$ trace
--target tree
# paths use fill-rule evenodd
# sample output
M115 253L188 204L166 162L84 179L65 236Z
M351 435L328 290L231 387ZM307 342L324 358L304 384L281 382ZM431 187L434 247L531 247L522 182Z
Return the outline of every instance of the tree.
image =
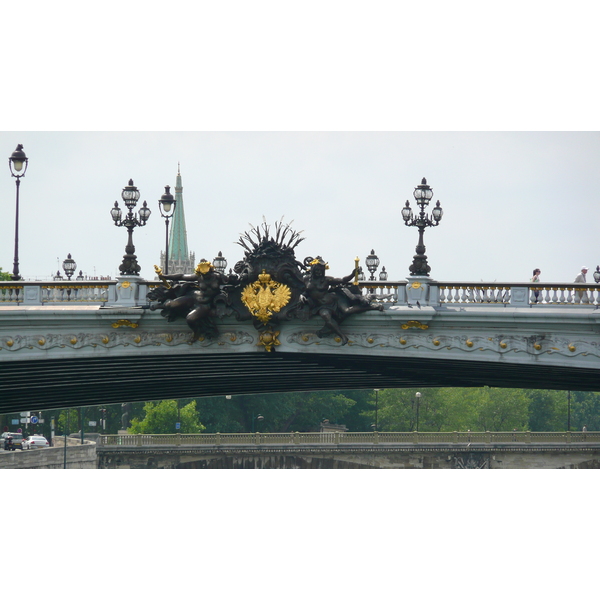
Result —
M178 413L177 400L164 400L157 402L145 402L144 407L145 415L143 419L133 418L131 426L128 430L129 433L135 434L139 433L158 434L176 433L175 424L178 418ZM179 415L181 426L179 433L201 433L206 428L200 423L196 409L196 400L192 401L180 408Z
M413 431L417 429L417 415L419 431L462 431L469 429L483 431L506 431L514 428L527 429L529 399L521 390L517 390L483 387L485 388L428 388L424 390L404 389L380 390L379 395L378 419L380 431ZM368 415L375 421L375 404L374 395ZM421 396L417 401L416 392L421 392Z
M201 398L196 399L199 415L208 432L251 432L253 428L265 433L272 432L301 431L317 431L324 418L333 423L341 424L357 402L338 392L317 392L297 392L245 395L237 395L230 398L223 397ZM265 418L259 422L255 419L260 413Z
M4 272L0 266L0 281L6 281L11 280L11 274L9 273Z
M565 431L567 428L567 391L545 390L525 390L524 393L530 398L529 413L529 430L534 431Z
M495 388L485 387L474 390L478 406L478 414L476 428L481 431L509 431L513 429L527 430L529 422L529 408L530 400L523 390L504 388Z
M600 393L596 392L572 392L571 413L571 420L572 430L581 430L585 424L589 431L600 431ZM566 396L566 392L561 392L562 396Z

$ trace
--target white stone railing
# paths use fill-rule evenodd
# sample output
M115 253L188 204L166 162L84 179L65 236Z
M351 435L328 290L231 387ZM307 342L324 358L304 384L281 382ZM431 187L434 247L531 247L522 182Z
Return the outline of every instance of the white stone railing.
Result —
M376 302L386 305L405 305L418 299L421 305L439 306L452 304L534 306L557 305L587 305L600 306L600 286L596 284L540 283L528 283L440 282L423 279L416 281L362 281L358 283L364 295ZM0 305L11 304L39 305L52 304L93 304L105 305L120 304L118 288L126 286L120 280L85 280L87 281L60 282L0 281ZM140 306L147 305L146 295L149 290L159 285L158 281L136 280L135 291L124 303L130 306Z
M470 304L490 305L495 304L523 306L528 305L600 305L600 284L538 283L505 283L443 282L431 281L422 283L423 288L427 288L428 295L420 300L421 305ZM386 282L386 286L379 282L359 282L359 287L364 290L375 289L364 293L370 293L376 301L394 304L403 304L407 302L407 290L412 284L405 282Z
M357 284L365 295L369 295L375 302L386 304L404 304L406 301L406 281L389 281L385 282L377 281L362 281Z
M513 304L550 305L589 304L597 306L600 302L600 286L594 284L578 285L563 283L549 283L545 284L535 283L509 283L505 284L499 283L437 283L439 291L438 300L440 304L472 303L477 304ZM522 291L516 303L515 290Z
M301 433L297 432L283 433L211 433L189 434L132 434L100 435L97 442L98 446L122 446L129 447L152 446L261 445L265 444L288 445L322 445L333 444L337 445L350 444L494 444L517 443L521 444L540 443L559 444L582 443L600 443L600 432L491 432L343 432Z
M44 284L40 286L41 292L41 303L55 303L74 302L91 304L100 303L107 303L109 294L109 287L108 283L96 284L87 284Z

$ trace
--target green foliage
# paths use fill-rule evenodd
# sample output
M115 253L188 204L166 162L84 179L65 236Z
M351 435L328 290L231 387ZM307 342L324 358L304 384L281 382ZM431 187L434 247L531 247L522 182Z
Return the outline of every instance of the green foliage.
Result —
M163 434L180 432L181 433L201 433L205 428L200 422L196 407L196 401L193 400L180 408L179 415L181 427L176 431L175 424L178 418L178 413L177 400L164 400L159 402L145 402L144 407L145 415L143 419L133 418L131 426L127 432L135 434L140 433Z
M238 395L228 399L224 397L200 398L196 399L199 414L208 432L250 432L258 430L262 432L318 431L322 420L327 418L332 423L342 423L357 402L338 392L289 392L283 393L256 395ZM263 420L257 420L258 415L263 416Z
M585 425L589 431L600 431L600 393L596 392L571 392L571 430L581 430ZM566 413L566 400L567 392L560 392L563 397L563 409L565 415Z
M379 394L378 423L380 431L413 431L417 429L417 416L419 431L463 431L469 429L483 431L504 431L527 428L529 399L521 390L493 388L454 388L402 389L381 390ZM375 423L375 393L372 393L371 410L367 413ZM422 395L417 402L416 394L419 390Z
M416 392L422 393L419 403L419 431L509 431L513 429L536 431L565 431L567 427L567 391L529 390L483 387L479 388L438 388L382 389L377 394L377 418L380 431L414 431L417 426ZM212 432L265 432L318 431L323 420L328 419L331 424L344 424L351 431L369 431L376 418L376 393L370 390L296 392L212 397L180 400L182 433L203 431ZM132 422L131 433L174 433L177 419L177 400L167 400L162 402L134 403L130 413ZM600 431L600 392L571 392L571 430L580 430L586 424L588 431ZM121 427L122 405L103 405L107 410L107 433L116 433ZM49 435L51 415L56 417L56 434L61 436L66 425L67 410L43 411L46 421L44 433ZM81 430L81 408L70 408L68 433L75 433ZM83 411L84 421L100 421L99 406L87 407ZM8 426L10 419L6 415L2 423Z
M0 266L0 281L6 281L11 280L11 274L9 273L4 272Z
M76 433L81 430L79 425L80 419L79 414L80 408L72 408L67 410L63 410L59 413L56 425L57 429L57 434L64 435L66 426L66 434Z
M525 394L530 398L529 417L529 430L534 431L563 431L567 429L567 391L543 390L525 390Z

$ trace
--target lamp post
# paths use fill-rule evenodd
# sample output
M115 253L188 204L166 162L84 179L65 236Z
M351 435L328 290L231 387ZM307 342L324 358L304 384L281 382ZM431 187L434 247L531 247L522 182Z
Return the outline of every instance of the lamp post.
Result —
M388 274L386 271L385 266L384 266L381 271L379 275L379 280L382 281L387 281L388 279Z
M10 278L15 281L22 279L19 272L19 258L18 254L19 244L19 199L20 179L25 176L28 165L28 159L23 150L23 144L18 144L15 150L9 158L9 165L11 176L16 178L16 205L15 228L14 260L13 267L13 272Z
M215 271L224 274L227 266L227 261L222 255L222 251L218 251L218 256L213 259L213 266Z
M165 188L165 192L161 197L159 201L159 207L161 215L165 220L166 234L165 257L165 269L164 273L168 274L169 257L168 253L169 243L169 220L173 215L175 210L176 202L172 194L170 194L170 186L166 185Z
M419 411L420 399L422 395L419 391L415 394L416 398L416 429L417 433L419 429Z
M121 196L128 210L124 219L122 219L122 212L116 200L114 206L110 211L115 225L120 227L125 226L128 232L128 242L125 248L126 253L123 257L123 262L119 267L121 275L130 275L137 276L141 268L137 262L132 237L134 228L145 226L151 213L145 200L143 206L139 211L137 217L133 212L134 209L140 196L140 192L130 179L128 185L123 190Z
M424 228L438 226L443 216L443 211L438 200L431 214L432 219L424 212L434 193L423 177L421 184L415 188L413 195L420 210L419 214L415 217L407 199L405 206L402 210L402 216L406 226L413 226L418 228L419 233L419 237L415 255L412 263L409 268L411 276L429 276L430 268L427 262L427 257L425 253L426 248L423 241Z
M570 431L571 427L571 393L572 392L568 391L567 402L567 431Z
M380 260L374 252L374 250L371 250L371 254L366 257L365 263L370 273L370 282L376 280L374 274L380 264Z
M254 415L253 413L252 418L252 433L255 433L255 421L261 422L264 421L264 416L260 415L262 414Z
M72 258L70 252L67 258L63 261L62 266L64 271L67 276L67 278L70 282L72 276L76 270L77 266L76 262Z
M106 408L100 408L101 425L102 433L105 434L106 424Z
M375 431L378 431L378 392L381 390L377 389L374 389L375 394L376 398L376 412L375 427Z
M67 430L69 426L70 407L67 410L67 419L64 431L64 467L62 468L66 469L67 467Z

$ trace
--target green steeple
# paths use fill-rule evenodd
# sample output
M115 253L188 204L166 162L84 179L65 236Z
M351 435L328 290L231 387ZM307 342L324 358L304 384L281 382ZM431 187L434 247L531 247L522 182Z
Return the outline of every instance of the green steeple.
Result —
M183 190L179 162L175 188L175 208L171 223L169 238L169 259L168 274L183 273L193 273L195 266L195 253L188 252L187 235L183 202ZM165 270L165 256L163 251L160 256L160 264Z
M183 202L183 190L179 162L178 164L178 171L176 179L175 192L175 209L171 223L169 245L169 259L175 263L180 263L189 260L187 240L187 235Z

